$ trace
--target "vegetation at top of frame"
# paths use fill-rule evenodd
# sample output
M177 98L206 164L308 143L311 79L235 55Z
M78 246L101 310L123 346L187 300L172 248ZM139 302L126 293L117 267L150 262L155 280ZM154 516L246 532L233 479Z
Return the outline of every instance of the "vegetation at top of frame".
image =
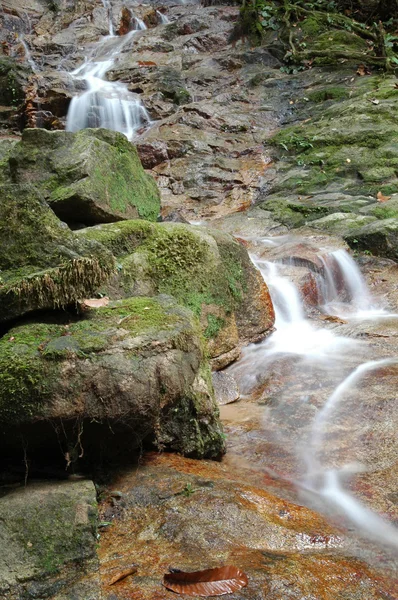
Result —
M383 2L376 0L368 0L364 2L340 0L242 0L240 23L234 37L249 35L261 43L272 34L276 35L286 50L284 59L287 66L281 69L290 73L314 65L333 64L337 59L362 62L388 70L398 69L398 0ZM334 32L334 38L329 37L330 32Z

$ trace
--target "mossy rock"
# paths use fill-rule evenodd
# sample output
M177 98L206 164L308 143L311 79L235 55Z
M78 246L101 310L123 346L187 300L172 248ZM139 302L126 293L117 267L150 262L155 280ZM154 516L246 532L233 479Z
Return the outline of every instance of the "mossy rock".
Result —
M290 228L295 228L303 226L307 223L330 214L331 208L321 206L311 203L311 201L301 201L294 199L287 199L280 197L272 197L272 196L258 206L262 209L271 212L275 220L285 225Z
M96 242L84 241L73 234L66 225L58 219L37 190L31 185L11 185L0 185L0 321L8 320L37 309L59 307L75 302L80 298L89 296L108 279L114 269L114 259L110 252Z
M14 183L32 182L38 188L59 218L70 224L82 224L89 225L138 217L150 220L157 220L160 208L159 194L155 181L143 170L135 147L122 134L102 129L87 129L74 133L62 131L51 131L36 129L27 129L23 132L22 141L14 146L9 159L11 178Z
M0 56L0 105L11 106L18 106L24 101L24 89L27 84L29 75L31 74L31 69L25 65L18 62L13 58L8 56Z
M211 382L211 377L198 322L189 310L177 305L170 297L148 298L139 297L120 300L98 309L90 309L83 313L83 318L61 325L42 321L18 326L0 340L0 422L2 433L1 452L3 456L12 448L15 453L15 441L24 436L33 454L54 438L54 427L63 422L61 447L76 461L76 431L80 431L78 423L83 423L79 440L86 448L84 461L97 461L101 443L109 454L112 446L125 444L125 450L139 447L148 438L160 449L166 447L191 456L214 457L223 452L224 444ZM58 456L64 460L62 451Z
M78 231L79 237L99 242L113 252L118 261L118 275L114 287L107 291L112 295L124 296L165 293L174 296L179 303L191 309L201 322L205 337L212 341L209 347L212 358L233 350L241 342L255 341L266 335L273 326L274 314L267 288L260 275L251 262L246 249L227 234L211 229L174 223L151 224L139 221L126 221L113 224L106 224Z
M365 78L359 78L353 90L348 86L349 93L345 99L333 102L329 101L328 90L333 94L335 89L333 83L307 95L309 99L317 102L317 107L311 119L306 119L308 113L303 109L303 119L301 123L283 128L272 138L272 142L278 150L280 160L277 166L278 176L272 190L274 194L296 194L302 196L311 196L327 191L362 196L375 196L379 190L386 196L398 192L398 176L397 141L398 129L393 117L398 107L398 94L393 94L394 78L389 75L382 79L376 75Z
M398 218L387 218L389 219L377 220L360 228L354 230L344 236L347 243L354 249L368 251L377 256L381 256L397 260L398 258Z
M2 517L0 523L0 539L3 550L0 554L0 593L2 598L47 598L55 594L76 593L75 597L86 598L98 597L98 581L87 576L98 571L98 560L96 555L97 533L97 516L96 489L91 481L35 482L13 490L0 498L0 510ZM79 589L81 595L77 594L79 587L77 583L85 573L87 580Z

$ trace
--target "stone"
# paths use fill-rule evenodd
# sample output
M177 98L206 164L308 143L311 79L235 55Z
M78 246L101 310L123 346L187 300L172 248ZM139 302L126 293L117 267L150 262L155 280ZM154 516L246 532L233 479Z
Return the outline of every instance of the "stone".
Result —
M36 482L10 490L0 498L0 511L2 516L0 524L0 596L9 600L16 600L20 598L46 598L50 596L56 600L77 597L92 600L98 597L100 591L98 571L99 564L96 552L97 538L97 512L96 491L93 483L88 480L75 481Z
M212 376L213 385L214 387L216 400L219 405L223 405L231 403L239 400L240 395L237 384L233 376L225 372L218 371L213 373Z
M58 219L49 207L35 186L27 184L2 184L0 189L0 322L5 321L38 309L63 307L74 303L80 298L92 295L95 290L109 278L114 269L114 259L111 253L96 242L88 242L79 238L63 223Z
M1 450L2 459L16 457L23 449L20 440L22 435L29 449L29 457L45 452L65 467L80 462L94 468L103 453L109 458L115 453L129 454L145 442L153 444L160 450L168 448L189 456L217 458L225 449L211 382L211 377L204 346L197 321L189 310L179 306L169 297L124 299L96 309L88 309L80 319L73 318L58 324L44 318L14 327L0 341L0 425L2 433Z
M144 600L162 599L168 596L161 584L164 573L168 572L172 558L172 568L191 571L231 564L243 570L249 578L248 587L232 594L238 600L247 598L262 600L300 600L305 597L332 600L337 597L359 600L363 598L374 600L396 596L396 585L393 578L382 575L363 560L356 558L354 549L349 547L342 531L311 510L262 488L260 481L273 481L266 473L256 473L256 483L248 484L238 466L207 461L201 462L165 454L159 455L151 454L146 456L139 468L121 474L110 489L122 490L123 495L118 513L107 499L100 506L100 517L113 523L101 536L99 551L104 599L134 597ZM135 575L120 582L114 591L106 585L115 570L122 571L133 557L138 567Z
M398 222L397 218L389 218L385 219L379 220L370 223L358 229L354 229L348 234L344 236L347 243L354 249L366 250L377 256L381 256L397 260L398 258Z
M35 129L26 129L23 133L21 142L15 145L9 157L11 178L14 183L33 182L59 218L71 224L75 223L88 225L139 217L155 221L160 210L159 195L155 182L142 168L135 148L122 134L105 130L86 129L76 133Z
M274 312L267 287L262 278L251 262L246 249L227 234L212 229L169 222L156 224L140 221L126 221L113 224L105 224L77 231L79 238L98 241L107 248L117 257L118 273L115 281L111 283L107 295L117 297L165 293L174 296L179 303L191 309L200 319L204 335L209 341L209 352L212 359L217 359L218 368L225 366L222 357L233 351L233 359L238 358L240 345L262 339L271 331L274 321Z

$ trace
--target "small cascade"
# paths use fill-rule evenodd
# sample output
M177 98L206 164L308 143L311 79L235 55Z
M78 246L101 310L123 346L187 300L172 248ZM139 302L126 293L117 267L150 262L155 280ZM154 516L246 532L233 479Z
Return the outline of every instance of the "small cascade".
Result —
M23 48L25 53L25 57L26 61L30 66L36 75L39 71L37 64L36 64L31 55L30 49L23 36L19 36L19 41Z
M109 34L110 36L114 36L114 31L112 17L112 8L109 0L102 0L103 5L107 13L108 21Z
M358 311L370 311L374 308L370 294L365 281L355 262L349 254L344 250L341 249L319 257L324 267L324 277L321 286L321 297L323 297L325 305L332 303L345 295L352 308Z
M98 49L102 55L100 59L90 58L77 69L71 73L74 79L84 81L87 87L86 91L72 99L68 112L65 130L74 132L88 127L99 128L105 128L123 133L130 140L136 135L137 131L150 124L150 117L137 96L128 91L127 85L120 82L110 82L105 79L106 74L113 66L116 58L123 47L137 32L146 29L144 21L134 17L134 29L121 38L111 37L117 44L110 44L110 49L106 50L106 44L101 45Z
M167 16L163 13L157 10L156 9L156 14L158 15L161 24L169 24L170 22L170 21Z

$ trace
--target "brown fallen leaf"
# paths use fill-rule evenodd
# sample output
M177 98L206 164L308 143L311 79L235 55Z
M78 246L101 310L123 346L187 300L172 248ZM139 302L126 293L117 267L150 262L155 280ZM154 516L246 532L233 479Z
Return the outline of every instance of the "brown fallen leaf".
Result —
M217 596L232 593L248 585L248 579L246 574L238 568L229 565L227 566L188 573L184 572L175 572L164 575L163 585L168 589L180 594L184 594L192 596Z
M360 76L371 75L371 71L362 63L360 64L359 64L357 69L356 74Z
M82 305L86 307L93 308L98 308L106 306L109 304L109 297L105 297L107 296L98 299L92 298L94 299L85 299L82 301Z
M131 566L127 568L114 574L114 575L110 580L108 583L108 586L111 586L120 581L133 574L137 572L137 567L135 566Z
M156 66L156 62L150 61L138 61L138 65L141 67L152 66Z
M381 202L385 202L391 199L391 196L384 196L380 190L377 194L377 201Z

